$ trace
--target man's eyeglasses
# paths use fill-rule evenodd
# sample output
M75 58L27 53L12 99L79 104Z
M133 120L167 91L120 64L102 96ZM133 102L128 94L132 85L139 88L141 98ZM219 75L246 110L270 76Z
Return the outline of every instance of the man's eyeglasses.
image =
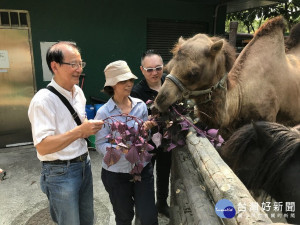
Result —
M150 73L154 71L158 71L156 72L162 71L163 67L164 66L158 66L154 68L147 68L143 67L143 68L146 72Z
M78 69L79 67L84 68L86 66L86 62L73 63L69 63L63 62L59 64L64 64L69 65L73 68L74 68Z

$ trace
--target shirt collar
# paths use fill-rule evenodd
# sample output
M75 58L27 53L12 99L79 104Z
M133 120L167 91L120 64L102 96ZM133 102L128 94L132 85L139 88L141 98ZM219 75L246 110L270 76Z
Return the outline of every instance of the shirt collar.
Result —
M109 112L112 112L117 106L115 102L113 101L112 97L108 100L107 105ZM129 98L131 100L132 104L132 108L136 107L134 106L136 105L140 102L142 102L142 100L136 98L132 98L130 95Z
M56 81L52 78L51 82L47 85L49 86L50 85L52 86L60 93L70 101L72 99L72 95L74 99L75 98L78 92L77 91L75 87L76 86L73 86L72 91L69 91L65 89L58 84L57 85ZM72 94L73 91L73 96Z

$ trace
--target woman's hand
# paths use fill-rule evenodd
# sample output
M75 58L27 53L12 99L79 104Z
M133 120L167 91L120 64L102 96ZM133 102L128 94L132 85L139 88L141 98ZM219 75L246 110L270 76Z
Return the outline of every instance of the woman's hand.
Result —
M143 126L146 131L151 129L152 127L157 126L157 123L156 122L152 120L151 121L147 120L149 121L145 121L143 124Z

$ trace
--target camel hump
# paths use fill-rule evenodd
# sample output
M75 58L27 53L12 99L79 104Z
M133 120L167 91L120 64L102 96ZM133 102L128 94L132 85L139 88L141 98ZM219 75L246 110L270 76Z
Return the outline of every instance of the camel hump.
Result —
M287 52L291 50L293 48L297 46L300 42L300 23L297 23L297 24L293 26L288 37L285 41L286 50Z
M273 18L264 23L256 32L254 36L258 37L267 35L273 32L274 32L275 28L279 27L280 28L281 28L283 32L286 27L286 23L285 19L281 16L280 16Z

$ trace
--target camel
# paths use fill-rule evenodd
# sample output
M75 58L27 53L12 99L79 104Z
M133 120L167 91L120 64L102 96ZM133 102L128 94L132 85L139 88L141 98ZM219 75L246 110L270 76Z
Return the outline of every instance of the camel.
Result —
M285 41L286 51L287 54L297 56L299 59L300 57L300 23L297 24L292 27L292 28L288 37Z
M281 123L291 126L300 123L300 59L290 52L286 53L285 48L283 31L286 25L284 17L276 17L263 24L234 62L234 52L226 40L202 34L198 34L188 39L180 38L173 50L173 57L166 66L169 73L155 100L155 106L162 112L168 111L170 105L183 98L193 99L198 109L198 117L210 128L217 128L225 140L239 127L252 121L262 120Z

